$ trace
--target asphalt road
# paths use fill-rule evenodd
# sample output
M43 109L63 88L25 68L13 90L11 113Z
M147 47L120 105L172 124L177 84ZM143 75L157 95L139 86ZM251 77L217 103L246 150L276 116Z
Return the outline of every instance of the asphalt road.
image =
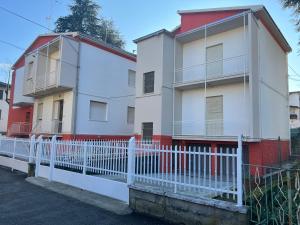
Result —
M137 224L154 225L160 225L167 224L158 220L138 214L132 214L124 216L120 216L93 206L83 203L79 201L36 186L25 181L26 175L19 172L12 172L8 169L0 167L0 225L38 225L42 224L49 225L78 225L92 225L96 224L113 225L124 224L133 225Z

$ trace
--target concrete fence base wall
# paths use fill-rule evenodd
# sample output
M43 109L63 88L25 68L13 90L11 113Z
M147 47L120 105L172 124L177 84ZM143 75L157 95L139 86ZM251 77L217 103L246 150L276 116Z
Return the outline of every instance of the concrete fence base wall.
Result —
M22 171L20 172L28 173L28 162L23 161L18 159L15 159L3 156L0 156L0 165L3 166L11 168L15 170Z
M99 177L95 176L86 175L79 173L74 172L61 169L54 168L52 180L58 182L65 184L85 190L89 191L106 196L128 203L129 196L129 192L127 183L120 182ZM48 179L49 178L50 168L47 166L40 165L38 176Z
M172 194L160 193L156 191L149 192L137 187L130 186L129 195L129 205L135 212L153 216L175 224L196 225L248 225L248 219L246 208L235 207L232 203L227 203L221 204L218 200L218 207L216 204L216 200L196 199L179 197Z

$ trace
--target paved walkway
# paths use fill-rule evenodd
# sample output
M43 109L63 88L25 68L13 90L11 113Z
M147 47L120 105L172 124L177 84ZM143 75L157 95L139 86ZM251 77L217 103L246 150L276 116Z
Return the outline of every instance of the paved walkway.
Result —
M137 224L154 225L167 224L158 220L144 216L135 214L125 215L123 216L112 213L91 205L79 201L74 199L45 189L32 184L25 181L26 175L19 172L12 172L8 169L0 167L0 225L41 225L39 224L48 225L77 225L75 224L86 225L102 224L109 225L128 224L132 225Z

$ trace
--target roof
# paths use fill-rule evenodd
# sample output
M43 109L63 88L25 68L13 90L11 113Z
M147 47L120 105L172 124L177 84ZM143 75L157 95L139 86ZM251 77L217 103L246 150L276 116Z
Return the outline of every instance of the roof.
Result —
M300 94L300 91L293 91L288 93L290 94L288 95L295 94Z
M234 11L238 10L245 11L250 11L258 18L259 18L264 25L272 35L277 42L285 52L289 52L292 51L292 50L289 44L279 29L264 5L250 5L246 6L229 7L215 8L204 9L186 10L179 10L177 11L179 15L197 13L211 12ZM171 36L174 36L177 30L180 29L181 25L179 25L171 31L171 32L164 29L162 29L153 33L146 35L135 40L133 41L136 43L161 34L161 33L165 33Z
M65 36L72 37L78 40L86 40L85 42L89 44L93 44L93 46L97 47L102 46L102 49L109 51L118 55L122 55L126 56L127 59L134 60L136 59L136 55L132 53L126 51L120 48L114 46L94 37L77 32L66 32L62 33L50 33L44 34L37 36L34 40L13 65L12 68L16 68L18 64L23 58L24 55L45 44L49 42L55 38L59 36ZM35 44L36 43L42 38L47 38L45 37L49 37L49 39L46 39L45 42L40 45L36 47Z
M265 6L261 5L250 5L246 6L242 6L232 7L212 8L204 9L184 10L178 10L177 13L180 14L194 13L209 12L225 11L240 10L251 10L256 11L261 9Z
M141 37L134 40L133 41L134 43L138 43L139 42L155 36L159 36L161 34L165 34L172 37L175 35L173 33L165 29L160 29L162 30L159 30L155 32L149 34Z

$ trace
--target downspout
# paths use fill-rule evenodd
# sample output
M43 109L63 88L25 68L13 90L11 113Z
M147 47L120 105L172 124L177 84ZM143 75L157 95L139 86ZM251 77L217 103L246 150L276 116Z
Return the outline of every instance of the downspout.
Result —
M8 73L8 79L5 92L6 96L5 101L9 104L10 104L10 100L9 91L10 87L9 89L10 84L10 80L12 69L10 69Z
M78 41L77 39L78 44L77 59L77 65L76 78L76 82L75 89L73 95L73 104L74 102L72 109L73 114L72 127L72 133L73 137L75 136L76 132L77 113L78 95L79 78L80 70L80 60L81 44L80 37Z

